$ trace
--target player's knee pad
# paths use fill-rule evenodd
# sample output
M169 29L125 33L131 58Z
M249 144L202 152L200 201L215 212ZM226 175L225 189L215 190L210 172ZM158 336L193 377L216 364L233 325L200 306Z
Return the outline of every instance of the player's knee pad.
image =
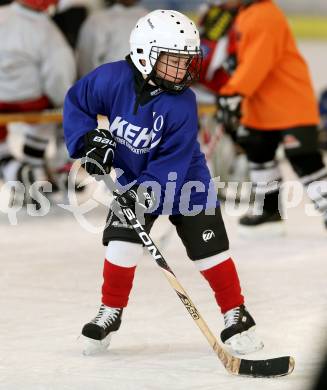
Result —
M229 242L219 206L209 214L203 211L197 215L193 216L173 215L169 217L170 221L176 226L177 233L186 249L188 256L191 260L196 261L213 256L217 256L221 253L229 250Z
M136 266L139 262L143 255L143 249L141 244L132 243L123 241L110 241L107 247L105 256L108 261L113 264L123 267L132 267Z

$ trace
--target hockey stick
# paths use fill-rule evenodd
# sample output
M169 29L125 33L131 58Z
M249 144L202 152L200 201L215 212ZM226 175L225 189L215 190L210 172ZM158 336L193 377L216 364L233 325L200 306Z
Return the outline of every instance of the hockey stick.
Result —
M214 351L228 372L237 375L251 377L276 377L290 374L294 369L295 361L291 356L287 356L264 360L247 360L238 358L225 351L220 345L184 289L177 279L175 275L150 237L145 231L133 212L130 208L121 208L128 221L140 238L145 246L164 274L191 316L204 335Z

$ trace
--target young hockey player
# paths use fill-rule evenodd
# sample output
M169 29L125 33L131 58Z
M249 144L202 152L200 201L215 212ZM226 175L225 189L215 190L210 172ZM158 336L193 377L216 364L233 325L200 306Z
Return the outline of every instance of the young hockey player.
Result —
M316 207L322 214L327 228L327 194L322 185L326 183L327 171L318 148L317 125L319 121L318 108L307 65L298 50L285 16L272 0L224 0L224 5L239 10L235 24L236 32L239 38L237 48L237 67L235 72L220 92L220 108L227 123L234 117L238 118L240 114L240 101L242 115L241 124L237 133L238 142L243 146L249 160L251 180L254 185L254 191L261 197L261 205L239 219L243 232L278 234L283 231L283 223L279 206L279 193L282 179L275 155L278 145L283 143L286 156L308 192Z
M74 56L66 41L58 29L49 18L46 12L49 6L57 4L57 0L18 0L0 10L0 35L7 39L0 39L0 112L17 112L38 111L53 107L62 106L66 92L75 80L76 74ZM16 161L9 148L6 126L0 127L0 176L6 181L22 181L25 186L25 196L28 192L28 187L36 180L47 180L44 163L45 152L50 138L55 130L55 126L51 124L26 124L26 131L23 150L23 161Z
M190 258L211 286L225 321L225 328L221 334L222 341L241 354L261 349L263 345L253 333L255 322L245 307L237 272L229 251L229 244L216 195L210 197L210 175L197 141L197 108L194 94L188 87L198 76L201 65L201 56L199 34L193 22L181 13L168 10L156 10L140 19L130 35L130 55L123 61L102 65L80 80L68 91L64 107L64 127L67 146L72 158L87 157L84 167L91 174L101 174L110 172L111 167L119 168L118 182L125 187L125 192L117 191L113 194L120 207L148 207L144 227L148 233L159 214L167 214L183 243ZM109 212L108 222L103 235L103 244L107 246L103 273L102 304L96 317L83 327L82 334L97 348L108 345L110 334L120 328L123 310L127 305L138 261L142 256L142 247L140 239L129 225L121 221L115 212L114 202ZM111 131L97 129L97 114L108 116ZM166 190L174 185L175 191Z

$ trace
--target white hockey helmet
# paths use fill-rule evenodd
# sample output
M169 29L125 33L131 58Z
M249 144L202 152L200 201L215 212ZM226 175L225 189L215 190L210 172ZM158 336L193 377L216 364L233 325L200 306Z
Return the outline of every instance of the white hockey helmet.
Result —
M130 56L135 66L141 73L146 75L159 86L170 91L176 92L180 92L190 85L192 81L198 79L201 66L202 58L199 33L195 23L182 13L172 10L156 10L139 19L130 36ZM155 66L159 58L161 53L164 53L173 56L186 56L190 58L186 74L183 80L178 80L161 83L159 78L155 76Z

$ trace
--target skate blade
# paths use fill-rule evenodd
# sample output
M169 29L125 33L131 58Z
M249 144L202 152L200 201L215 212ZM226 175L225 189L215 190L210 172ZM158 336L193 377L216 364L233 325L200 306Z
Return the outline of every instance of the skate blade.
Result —
M82 335L81 337L83 344L83 349L82 354L85 356L90 356L99 354L104 352L107 351L111 341L111 335L110 333L107 337L102 340L95 340Z
M264 345L262 341L258 337L255 332L255 326L246 331L240 334L236 334L225 342L225 343L233 352L238 354L243 355L255 352L263 349Z
M250 226L238 225L238 233L240 237L247 238L269 238L285 236L286 234L285 224L282 220L281 222L277 222L265 223L259 226Z

